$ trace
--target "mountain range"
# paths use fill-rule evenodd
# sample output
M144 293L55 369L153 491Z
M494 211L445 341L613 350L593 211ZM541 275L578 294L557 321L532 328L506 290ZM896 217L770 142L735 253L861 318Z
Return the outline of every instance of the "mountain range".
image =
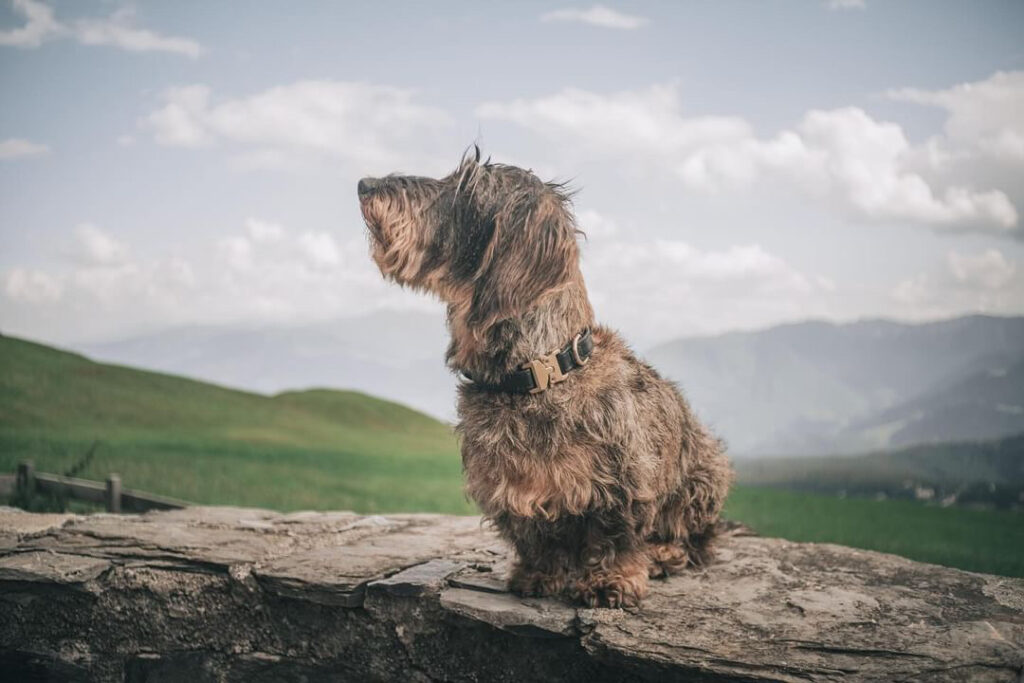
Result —
M321 387L357 390L403 403L446 421L453 421L456 378L444 367L444 354L448 339L443 315L417 312L379 312L368 315L294 327L197 326L180 328L103 343L72 345L73 349L97 360L162 371L235 388L269 394L300 388Z
M845 455L742 458L735 461L738 484L845 496L906 499L937 502L945 506L954 504L1024 510L1024 433L1000 439L944 442L936 444L919 445L866 454Z
M678 339L639 352L663 374L678 382L697 412L727 441L733 454L743 456L855 453L944 441L997 438L1024 431L1024 317L971 316L918 324L873 319L843 324L815 321L786 324L762 330ZM360 390L406 404L444 420L453 421L455 378L444 368L443 355L447 337L441 314L380 312L361 317L291 328L191 327L101 344L80 345L73 347L97 359L155 369L264 393L311 387L334 387Z
M846 324L808 322L778 326L766 330L678 340L653 348L646 355L663 373L678 381L696 408L729 443L734 453L745 455L789 455L861 452L950 440L994 438L1024 431L1024 318L1006 318L976 315L918 325L873 319Z

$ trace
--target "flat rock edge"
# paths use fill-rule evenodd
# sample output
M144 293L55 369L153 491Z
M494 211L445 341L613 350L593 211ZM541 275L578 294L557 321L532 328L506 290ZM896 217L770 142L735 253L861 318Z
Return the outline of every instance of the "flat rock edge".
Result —
M200 507L142 515L37 515L0 507L0 671L15 672L15 680L182 681L459 680L1023 680L1024 656L1024 581L949 569L855 549L760 538L732 528L721 544L718 561L708 569L653 583L651 596L638 611L586 610L556 600L520 599L504 590L509 550L476 518L435 515L360 516L347 512L281 514L264 510Z

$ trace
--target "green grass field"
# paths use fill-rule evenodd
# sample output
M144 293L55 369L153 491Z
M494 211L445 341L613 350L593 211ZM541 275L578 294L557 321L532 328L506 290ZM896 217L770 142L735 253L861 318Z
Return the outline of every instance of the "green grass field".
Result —
M18 461L31 457L40 471L62 473L77 464L95 441L99 444L91 461L77 476L100 480L112 471L121 474L125 486L202 503L294 509L349 509L361 512L433 511L470 515L475 510L462 495L459 451L449 427L403 406L352 392L317 390L267 397L160 374L94 363L80 356L12 338L0 337L0 471L13 472ZM915 559L973 570L1024 576L1024 514L932 507L909 502L845 499L741 486L736 488L727 504L727 516L747 523L762 534L802 541L826 541L899 554Z
M94 459L77 476L102 480L109 472L119 472L126 486L203 503L262 506L285 510L307 508L370 511L418 511L473 512L460 492L460 459L450 428L412 409L357 393L317 390L266 397L156 373L94 363L82 357L11 338L0 338L0 471L12 472L20 459L33 458L39 471L64 473L98 440Z
M796 541L834 543L896 554L916 560L982 572L1024 577L1024 514L1019 512L969 509L953 507L945 508L909 501L846 498L737 485L726 504L726 516L746 523L762 535L781 537Z

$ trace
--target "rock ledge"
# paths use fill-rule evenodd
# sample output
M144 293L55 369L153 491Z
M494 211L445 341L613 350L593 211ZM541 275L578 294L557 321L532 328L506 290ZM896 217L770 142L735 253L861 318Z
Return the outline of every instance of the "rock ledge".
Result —
M178 681L306 681L365 680L452 681L873 680L1019 681L1024 667L1024 581L960 571L833 545L799 544L732 531L721 543L718 561L708 569L654 582L651 596L638 611L586 609L552 600L519 599L504 590L508 549L475 518L432 515L359 516L348 512L282 514L254 509L200 507L142 515L37 515L0 507L0 671L13 680Z

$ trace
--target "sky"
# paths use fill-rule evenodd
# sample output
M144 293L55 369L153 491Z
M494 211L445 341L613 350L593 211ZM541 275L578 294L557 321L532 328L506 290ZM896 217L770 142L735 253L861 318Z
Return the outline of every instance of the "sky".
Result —
M384 282L370 260L354 188L359 177L394 172L444 176L473 143L495 160L530 168L545 179L570 182L578 224L586 232L582 265L598 318L643 343L812 318L845 321L869 317L927 320L969 313L1024 314L1024 2L852 0L568 3L199 1L145 2L1 0L0 26L0 331L58 344L95 342L190 325L296 325L384 311L443 311L438 301Z

